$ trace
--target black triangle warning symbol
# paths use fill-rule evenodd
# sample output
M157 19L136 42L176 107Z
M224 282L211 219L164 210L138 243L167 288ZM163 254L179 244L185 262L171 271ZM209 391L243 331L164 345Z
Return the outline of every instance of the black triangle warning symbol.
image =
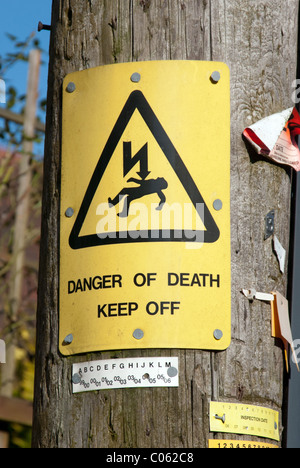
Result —
M126 243L149 242L191 242L191 239L201 239L201 243L215 243L219 238L220 232L200 192L187 168L175 148L145 97L141 91L137 90L131 93L110 135L98 162L87 189L69 238L69 245L74 250L97 246ZM169 230L167 236L165 231L161 230L153 236L150 229L147 233L141 231L139 238L135 235L131 236L120 232L104 238L95 234L79 236L94 197L110 161L136 109L138 111L176 174L203 223L206 230L196 232L183 230L179 234L177 230ZM143 168L141 163L141 171L140 175L142 182L149 173L147 166ZM145 147L134 157L142 159L142 151L146 151ZM129 156L127 160L127 165L134 164ZM127 170L124 163L124 175Z

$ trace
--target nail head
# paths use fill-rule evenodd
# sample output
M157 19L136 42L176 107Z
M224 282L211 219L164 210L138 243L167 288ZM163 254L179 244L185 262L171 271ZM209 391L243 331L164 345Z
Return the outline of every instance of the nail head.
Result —
M76 86L75 83L71 82L69 83L68 84L66 90L68 93L72 93L76 90Z
M178 373L178 370L174 367L170 367L169 369L168 367L167 373L170 378L176 377Z
M70 207L66 210L65 215L67 218L71 218L74 214L74 209Z
M73 341L73 339L74 339L72 334L70 334L66 336L64 340L64 344L66 345L70 345Z
M218 83L220 81L221 77L221 75L219 71L214 71L211 75L211 81L214 83Z
M221 330L217 329L214 332L214 338L218 341L220 341L223 337L223 332Z
M42 22L40 21L39 20L38 27L38 32L42 31L44 28L44 26Z
M136 329L133 333L133 337L137 340L141 340L144 336L144 332L140 329Z
M218 211L222 210L223 206L223 202L219 199L218 199L214 201L213 206L216 211Z
M72 378L73 385L74 384L79 384L81 381L81 376L78 374L74 374Z
M136 83L140 82L141 78L141 77L140 73L133 73L131 77L131 81L134 83Z
M49 25L45 25L40 21L39 20L38 27L38 32L41 32L43 30L51 31L51 26Z
M219 420L223 422L224 425L226 420L226 416L225 414L221 417L216 414L215 417L215 419Z

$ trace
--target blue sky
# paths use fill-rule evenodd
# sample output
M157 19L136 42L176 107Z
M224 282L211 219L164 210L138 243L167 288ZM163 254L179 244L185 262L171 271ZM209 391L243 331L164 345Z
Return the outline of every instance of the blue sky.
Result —
M13 53L15 50L12 41L7 38L6 33L12 34L22 41L28 37L32 32L36 32L36 37L40 42L40 47L44 50L43 59L44 65L41 67L39 99L46 97L47 92L48 58L50 31L45 31L37 32L38 21L40 21L46 24L51 24L51 18L52 0L0 0L0 55L2 56L9 52ZM26 94L28 64L23 62L16 65L7 73L5 77L6 87L12 86L16 88L20 94Z

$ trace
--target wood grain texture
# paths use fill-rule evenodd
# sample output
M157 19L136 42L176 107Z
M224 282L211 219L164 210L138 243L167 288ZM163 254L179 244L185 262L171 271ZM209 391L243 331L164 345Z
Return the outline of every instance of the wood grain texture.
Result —
M209 399L259 404L281 411L283 402L284 367L282 350L271 337L270 305L257 301L249 302L240 292L242 288L254 287L258 290L268 292L276 289L285 295L288 275L281 275L270 239L264 242L264 217L273 208L276 212L276 234L285 248L289 247L290 206L291 190L290 171L256 156L241 138L245 127L261 118L292 106L291 87L296 74L298 1L259 0L53 0L53 8L50 59L42 233L38 309L38 321L33 443L33 447L186 447L207 447L208 438L214 437L209 431ZM58 321L59 207L61 140L62 81L67 73L105 64L157 59L184 59L225 61L231 69L232 127L231 131L232 269L232 344L226 352L216 353L188 350L119 351L65 358L58 354ZM73 395L71 387L71 363L102 358L157 356L178 356L180 363L180 388L114 390Z

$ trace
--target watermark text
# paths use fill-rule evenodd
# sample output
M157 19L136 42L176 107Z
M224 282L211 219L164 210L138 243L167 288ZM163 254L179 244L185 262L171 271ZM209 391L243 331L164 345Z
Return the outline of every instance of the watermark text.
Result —
M202 248L204 241L205 226L204 213L204 204L200 203L195 206L191 203L174 203L172 204L164 203L163 209L158 209L156 204L151 204L150 208L145 203L138 202L131 205L128 215L126 209L119 213L115 206L104 203L99 204L96 211L96 215L100 218L96 227L97 236L101 239L115 239L117 238L138 240L136 239L172 241L185 241L187 249L198 249Z

